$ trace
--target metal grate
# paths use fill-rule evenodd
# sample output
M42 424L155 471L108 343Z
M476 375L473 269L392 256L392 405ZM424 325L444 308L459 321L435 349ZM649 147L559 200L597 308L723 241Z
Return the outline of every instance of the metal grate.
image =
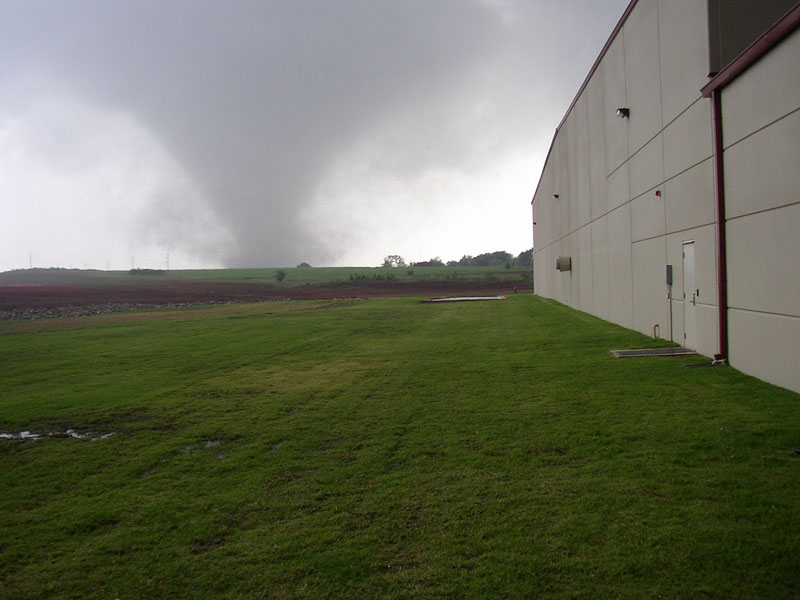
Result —
M610 351L616 358L641 357L672 356L697 355L696 351L682 347L669 347L667 348L655 348L641 349L619 350L612 350Z

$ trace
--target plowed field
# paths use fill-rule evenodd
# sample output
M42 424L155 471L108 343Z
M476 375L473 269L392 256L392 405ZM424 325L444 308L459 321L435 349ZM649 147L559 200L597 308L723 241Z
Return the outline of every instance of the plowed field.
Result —
M285 287L272 285L229 282L193 282L135 286L123 285L0 285L0 307L3 319L72 316L143 308L233 302L254 302L272 300L296 300L406 296L436 296L471 293L507 293L514 288L507 282L481 282L416 281L400 283L390 282L348 283L325 286L316 285ZM525 286L517 284L519 288L531 289L529 283Z

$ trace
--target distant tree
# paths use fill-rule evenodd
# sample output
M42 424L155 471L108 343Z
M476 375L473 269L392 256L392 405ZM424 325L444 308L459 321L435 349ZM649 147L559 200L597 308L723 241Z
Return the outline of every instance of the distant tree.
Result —
M476 256L468 255L463 255L459 261L450 260L445 263L438 257L426 261L416 262L412 262L410 266L446 266L450 267L461 266L475 267L479 266L486 267L503 267L507 269L514 267L532 267L532 254L533 250L532 248L521 253L516 257L505 251L499 251L483 253ZM384 266L390 266L385 261Z
M309 263L305 262L301 262L301 263L297 265L297 268L311 268L311 266Z
M513 260L513 256L507 252L503 251L494 251L496 252L484 253L479 255L471 259L470 266L503 266Z
M144 268L135 268L128 271L131 275L161 275L165 273L164 270Z
M532 248L527 250L520 253L516 258L516 265L523 267L533 267L533 258L532 254L533 250Z
M275 276L276 280L280 283L284 280L286 276L286 272L282 270L278 270Z
M412 262L410 266L415 267L440 266L445 266L440 257L436 257L428 260L429 261Z
M407 266L402 256L398 255L389 255L384 258L383 265L385 267L405 267Z

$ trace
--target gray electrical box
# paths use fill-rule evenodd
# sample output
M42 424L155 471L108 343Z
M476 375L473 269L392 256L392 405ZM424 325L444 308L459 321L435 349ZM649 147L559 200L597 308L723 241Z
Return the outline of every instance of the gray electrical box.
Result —
M669 264L665 265L664 276L665 283L668 285L673 285L673 266Z

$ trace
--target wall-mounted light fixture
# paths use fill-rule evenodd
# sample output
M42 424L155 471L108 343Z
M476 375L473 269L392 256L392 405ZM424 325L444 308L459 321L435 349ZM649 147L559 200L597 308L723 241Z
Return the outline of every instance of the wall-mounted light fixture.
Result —
M559 194L553 194L553 198L555 199L559 199L560 195L559 197Z
M625 119L629 118L630 114L630 109L626 107L621 107L617 109L616 113L618 117Z

